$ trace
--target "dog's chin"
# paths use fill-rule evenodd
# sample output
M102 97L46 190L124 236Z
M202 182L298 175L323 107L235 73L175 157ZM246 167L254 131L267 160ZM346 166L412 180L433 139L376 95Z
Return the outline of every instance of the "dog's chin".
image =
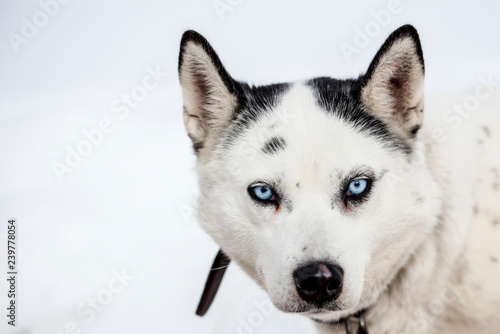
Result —
M302 315L310 317L313 317L320 314L324 315L325 314L334 314L332 313L343 311L343 309L337 306L331 307L332 306L328 307L318 307L306 308L301 311L296 312L296 313L300 313Z
M322 305L313 304L305 303L299 301L297 302L291 302L283 304L275 303L274 302L274 306L279 310L285 313L295 313L310 317L314 317L315 315L322 314L322 315L327 314L339 313L348 309L349 309L340 304L335 302Z

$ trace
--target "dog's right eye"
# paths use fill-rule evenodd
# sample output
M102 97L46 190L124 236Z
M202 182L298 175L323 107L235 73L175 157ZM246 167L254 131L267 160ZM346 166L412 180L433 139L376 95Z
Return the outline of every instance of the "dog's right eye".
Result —
M276 202L277 198L277 197L273 190L269 186L265 185L256 185L249 187L248 191L251 197L255 200L261 202L267 203L272 202Z

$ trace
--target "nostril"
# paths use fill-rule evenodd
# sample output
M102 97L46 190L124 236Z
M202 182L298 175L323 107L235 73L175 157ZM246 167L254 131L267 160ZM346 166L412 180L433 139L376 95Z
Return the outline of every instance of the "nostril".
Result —
M316 278L312 277L307 279L306 279L297 283L297 286L305 292L313 293L317 291L318 289L318 283Z
M330 281L327 286L327 288L328 292L332 292L333 293L342 286L342 281L339 280L334 278L335 279L330 280Z

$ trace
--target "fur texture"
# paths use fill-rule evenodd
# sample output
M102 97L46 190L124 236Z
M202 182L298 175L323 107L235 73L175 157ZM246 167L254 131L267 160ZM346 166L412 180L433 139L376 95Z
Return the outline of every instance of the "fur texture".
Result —
M351 80L318 78L303 82L252 87L231 78L206 40L194 31L186 32L182 38L178 72L183 91L185 125L198 157L197 167L201 192L198 204L199 222L229 257L237 262L269 295L275 306L284 312L297 312L320 322L318 332L343 333L343 327L327 325L365 308L370 333L495 333L500 324L500 286L495 280L500 274L500 247L495 245L500 231L499 186L500 178L499 135L499 117L486 111L466 120L459 132L452 132L444 142L435 140L435 129L443 125L436 112L452 104L442 99L425 103L430 115L423 118L424 59L417 32L412 26L403 26L390 35L370 65L366 74ZM343 290L338 298L318 305L302 300L296 290L292 274L298 267L317 261L334 263L344 270ZM362 197L354 199L345 194L350 181L363 178L371 180L372 187ZM269 186L277 196L274 202L262 202L249 195L256 184Z

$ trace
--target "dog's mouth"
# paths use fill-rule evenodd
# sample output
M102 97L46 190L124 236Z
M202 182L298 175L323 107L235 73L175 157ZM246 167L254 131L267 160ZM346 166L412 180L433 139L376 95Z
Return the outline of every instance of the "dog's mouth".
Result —
M316 308L308 311L302 312L300 313L306 313L315 315L318 314L322 314L331 312L335 311L333 310L321 308Z
M330 313L335 312L340 312L346 309L340 305L336 302L331 302L322 304L308 303L304 303L301 301L297 301L299 302L288 303L283 306L274 305L283 312L288 313L294 313L304 315L314 315Z
M332 307L333 306L325 307L320 307L315 306L311 307L302 307L298 309L295 313L301 313L316 314L320 314L325 313L342 311L343 309L339 307L336 306Z

